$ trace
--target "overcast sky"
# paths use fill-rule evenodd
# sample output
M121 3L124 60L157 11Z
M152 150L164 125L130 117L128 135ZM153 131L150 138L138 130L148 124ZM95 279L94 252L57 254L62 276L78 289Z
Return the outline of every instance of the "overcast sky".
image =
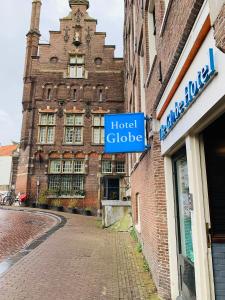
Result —
M22 114L22 108L21 104L22 98L24 60L26 41L25 36L29 29L31 6L32 0L7 0L1 2L0 18L1 22L0 43L0 96L0 144L3 145L11 144L11 140L20 141L20 134ZM122 56L123 11L123 0L90 0L89 14L98 20L98 24L97 31L107 31L107 37L106 44L116 44L116 56ZM59 18L66 16L69 10L68 0L43 0L41 16L41 25L40 29L42 35L41 40L48 41L48 30L59 30Z

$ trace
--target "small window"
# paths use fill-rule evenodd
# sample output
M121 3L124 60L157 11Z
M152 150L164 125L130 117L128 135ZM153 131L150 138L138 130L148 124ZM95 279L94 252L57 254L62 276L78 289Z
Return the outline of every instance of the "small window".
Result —
M112 161L108 160L103 160L102 163L102 173L107 173L105 174L109 173L112 173Z
M79 79L80 78L84 78L85 73L84 66L84 56L82 55L76 55L74 56L70 56L69 67L69 77L71 78L75 78Z
M102 102L103 100L103 90L101 88L99 91L99 102Z
M74 163L74 173L81 174L85 172L85 168L84 161L82 160L75 160Z
M104 115L94 115L92 121L92 140L93 144L104 144Z
M67 144L82 144L83 142L83 115L71 114L66 114L65 121L65 125L64 142Z
M50 63L55 64L58 62L58 57L51 57L50 59Z
M119 173L125 173L125 162L123 161L116 161L116 172Z
M50 162L50 173L54 174L61 173L61 161L59 160L54 160Z
M44 144L52 144L54 143L55 129L55 114L46 114L42 113L44 114L40 114L39 123L39 143Z
M95 64L99 66L100 65L102 64L102 58L98 57L99 58L95 58Z

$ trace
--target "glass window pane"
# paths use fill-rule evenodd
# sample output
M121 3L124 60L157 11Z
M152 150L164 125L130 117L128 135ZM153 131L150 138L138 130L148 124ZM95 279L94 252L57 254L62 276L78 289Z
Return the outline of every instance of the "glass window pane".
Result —
M65 143L73 143L74 128L72 127L67 127L65 130Z
M123 161L117 161L116 164L116 172L119 173L124 173L125 171L125 162Z
M82 128L75 127L74 130L74 142L77 143L82 143Z
M95 144L99 144L100 142L100 129L98 128L94 128L93 131L93 143Z
M47 125L47 123L48 115L46 114L41 114L40 117L40 124L43 125Z
M77 56L77 64L83 64L84 62L84 56Z
M83 78L83 66L77 66L77 73L76 76L77 74L76 78Z
M74 163L74 172L77 173L84 173L84 161L82 160L75 160Z
M104 116L101 116L101 126L104 126Z
M53 114L49 114L48 117L48 125L54 125L55 123L55 115Z
M61 181L61 195L68 195L72 194L72 187L73 177L70 175L63 175Z
M66 125L74 125L74 115L72 114L67 114L66 117Z
M47 132L47 143L53 143L54 141L54 127L48 127Z
M69 77L71 78L75 78L76 77L75 74L76 68L74 66L70 66L69 71Z
M83 125L83 116L81 115L76 115L75 118L75 125L79 126Z
M102 161L102 173L112 173L112 162L107 160L103 160L105 161Z
M39 138L39 142L42 143L46 143L46 127L40 127Z
M55 191L55 192L60 190L60 188L61 176L59 175L51 175L50 174L49 179L48 187L50 191Z
M99 116L93 116L93 126L100 126L100 121L101 123L100 118Z
M76 56L71 56L70 58L70 62L71 64L75 64L76 62Z
M84 177L82 176L77 175L73 177L73 188L74 194L78 194L78 195L82 193L84 189Z
M71 160L66 160L68 161L63 161L63 163L62 168L63 168L62 172L65 173L72 173L73 171L73 161Z
M50 162L50 173L61 173L61 161L59 160L54 160Z
M185 156L176 162L176 166L177 188L178 201L179 211L179 222L180 228L181 250L181 254L185 257L187 257L190 261L194 263L193 245L192 240L192 209L191 202L189 196L189 184L188 177L187 160Z

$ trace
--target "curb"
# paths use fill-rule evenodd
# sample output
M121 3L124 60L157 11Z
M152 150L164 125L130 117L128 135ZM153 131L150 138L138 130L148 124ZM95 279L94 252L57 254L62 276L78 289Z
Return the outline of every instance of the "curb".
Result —
M13 255L0 263L0 278L4 276L10 268L36 248L49 238L51 235L63 227L64 227L67 222L67 220L64 216L53 213L42 211L37 210L33 211L28 209L11 209L13 208L8 209L6 208L0 207L1 210L18 211L18 212L22 211L31 213L44 214L54 218L58 221L58 223L48 230L42 235L36 239L33 240L29 245L22 249L14 255Z

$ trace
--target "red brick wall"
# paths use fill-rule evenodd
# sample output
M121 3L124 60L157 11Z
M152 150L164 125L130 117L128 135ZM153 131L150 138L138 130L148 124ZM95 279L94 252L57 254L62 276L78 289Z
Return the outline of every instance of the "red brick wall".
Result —
M215 33L216 46L222 51L225 53L225 4L224 4L219 15L216 20L214 25Z

